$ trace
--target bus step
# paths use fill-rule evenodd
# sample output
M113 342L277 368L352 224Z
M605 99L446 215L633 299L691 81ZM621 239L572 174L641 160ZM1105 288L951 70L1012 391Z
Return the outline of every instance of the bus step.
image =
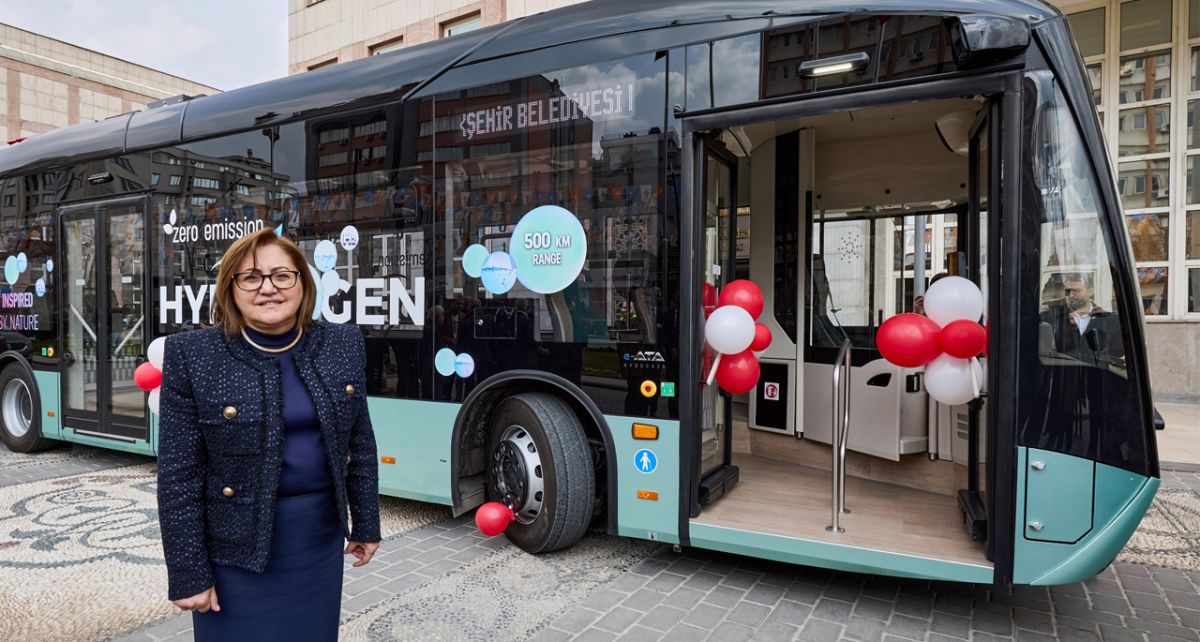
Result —
M960 488L957 495L958 505L963 515L963 521L973 541L985 541L987 536L987 517L986 510L979 496L979 492Z
M720 498L739 481L739 470L737 466L727 464L716 470L701 481L700 485L699 500L701 505L708 505Z

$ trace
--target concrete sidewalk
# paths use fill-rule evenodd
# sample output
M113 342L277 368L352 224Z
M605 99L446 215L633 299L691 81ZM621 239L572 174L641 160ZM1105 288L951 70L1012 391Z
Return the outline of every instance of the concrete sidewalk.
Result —
M1156 433L1159 459L1165 466L1170 463L1195 465L1200 467L1200 404L1170 403L1156 403L1155 406L1165 420L1166 428Z

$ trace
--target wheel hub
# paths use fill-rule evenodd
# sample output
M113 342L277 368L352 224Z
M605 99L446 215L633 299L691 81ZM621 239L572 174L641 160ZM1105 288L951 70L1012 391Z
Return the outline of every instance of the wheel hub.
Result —
M496 493L500 501L512 508L517 522L525 524L531 523L542 510L544 494L544 482L540 454L530 434L522 426L514 425L506 429L494 450L491 464Z
M13 378L6 385L0 398L0 411L3 415L3 420L6 431L14 437L19 438L25 435L28 431L32 422L32 397L26 383L19 378Z

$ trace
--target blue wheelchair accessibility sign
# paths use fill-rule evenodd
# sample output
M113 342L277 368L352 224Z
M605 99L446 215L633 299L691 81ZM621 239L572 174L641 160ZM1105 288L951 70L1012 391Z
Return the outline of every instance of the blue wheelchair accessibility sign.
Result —
M640 472L645 473L651 473L657 468L657 459L655 454L651 450L643 449L635 452L635 465Z

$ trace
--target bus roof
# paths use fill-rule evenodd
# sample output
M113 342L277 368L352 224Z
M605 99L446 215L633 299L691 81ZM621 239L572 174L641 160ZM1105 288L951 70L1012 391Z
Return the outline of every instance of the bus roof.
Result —
M293 120L331 110L369 106L397 100L417 85L455 67L546 48L629 33L731 21L854 13L959 15L980 14L1003 16L1035 24L1061 15L1056 8L1038 0L858 0L787 0L607 0L580 3L445 39L171 105L54 130L0 149L0 175L42 170L66 162L100 158L130 151L171 145Z

